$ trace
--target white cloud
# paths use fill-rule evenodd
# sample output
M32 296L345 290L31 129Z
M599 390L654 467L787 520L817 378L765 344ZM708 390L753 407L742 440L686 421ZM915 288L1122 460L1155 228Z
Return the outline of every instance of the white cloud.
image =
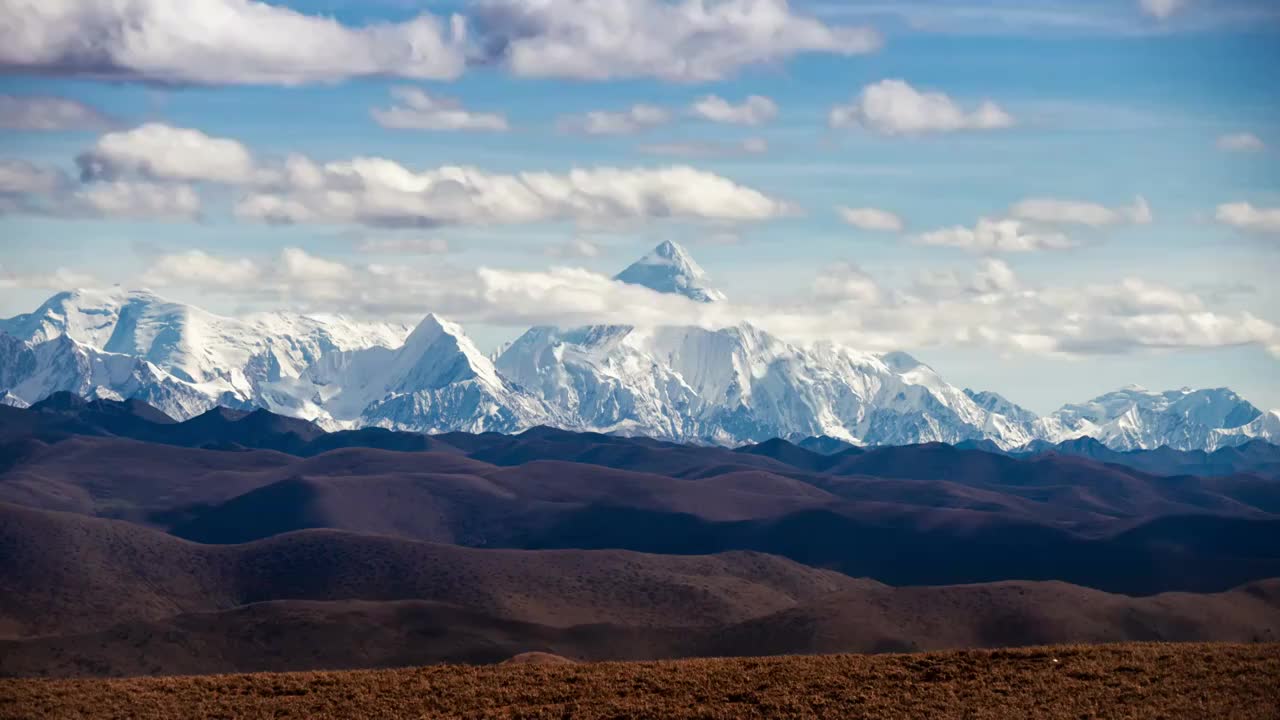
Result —
M369 254L404 255L431 255L448 253L450 249L448 242L444 238L434 237L391 237L363 237L355 244L358 251Z
M691 158L715 158L765 154L769 148L767 141L762 138L749 138L738 142L727 142L711 140L653 144L641 146L639 150L647 154L670 157Z
M493 174L469 167L444 167L416 172L388 159L362 158L319 165L295 155L280 186L250 193L237 204L236 212L241 218L280 223L335 222L390 226L426 226L452 224L501 224L549 221L605 222L673 218L737 221L765 220L793 213L792 205L718 175L684 166L649 169L596 168L571 170L567 173L526 172L513 175Z
M836 209L844 222L860 229L872 231L899 232L904 229L905 223L901 217L891 212L880 209L864 207L860 208L853 208L841 206Z
M1257 152L1265 149L1265 143L1257 136L1251 133L1243 132L1242 133L1226 134L1218 137L1215 144L1218 149L1229 152Z
M291 279L308 282L344 281L353 276L354 272L346 264L314 256L298 248L286 248L281 255L285 275Z
M214 287L232 290L254 283L259 279L261 272L257 265L248 259L223 258L210 255L200 250L191 250L186 252L157 257L139 278L143 284L154 287L181 286L192 286L200 288Z
M1145 14L1162 21L1167 19L1182 9L1188 4L1187 0L1138 0L1138 4L1140 8Z
M383 127L397 129L451 131L458 130L491 131L501 132L510 129L503 114L468 111L455 99L434 97L417 88L400 87L392 89L392 94L399 104L388 108L375 108L371 113L376 122Z
M0 160L0 195L19 195L52 193L70 181L63 173L53 169L39 166L25 160L13 159Z
M888 288L863 269L847 263L835 263L815 279L811 292L791 299L757 297L754 303L697 303L677 295L657 293L582 269L558 267L543 271L518 271L487 267L472 269L450 267L436 260L418 266L338 263L291 248L250 268L246 261L231 259L228 272L253 282L224 282L215 262L194 255L195 268L178 264L170 275L191 277L190 284L244 299L286 300L290 307L384 316L436 312L465 323L477 322L500 326L622 324L650 327L668 324L673 316L688 324L712 328L752 322L794 342L834 341L869 350L968 345L1029 354L1098 355L1156 349L1203 348L1254 345L1274 351L1280 347L1280 328L1251 314L1211 308L1201 297L1180 289L1135 278L1085 285L1034 286L1019 279L1007 263L986 258L970 269L939 273L913 289Z
M1132 206L1111 208L1100 204L1051 198L1027 198L1013 205L1009 212L1010 216L1017 219L1048 224L1074 224L1096 227L1125 224L1149 224L1153 219L1149 206L1143 197L1138 196Z
M1247 202L1237 202L1217 205L1215 216L1217 222L1244 230L1264 232L1280 232L1280 207L1272 208L1257 207Z
M735 105L718 96L708 95L695 102L691 109L694 115L713 122L754 126L763 124L775 118L778 112L777 104L769 98L758 95L750 95L742 103Z
M1005 292L1017 289L1018 281L1011 267L1001 259L988 258L983 260L972 279L971 286L975 291L981 294L999 292Z
M117 218L188 219L198 217L201 210L200 198L191 186L183 184L165 184L117 180L87 184L74 191L60 210L61 214L84 215L95 217Z
M814 296L821 301L838 301L862 304L874 304L880 301L882 293L880 286L870 275L857 266L847 262L838 262L820 272L814 283Z
M254 161L250 152L239 141L211 137L197 130L173 127L159 123L150 123L125 131L108 133L100 137L93 147L76 158L85 180L108 179L134 174L153 180L193 182L204 181L233 184L249 182L254 177Z
M100 129L113 123L109 118L93 108L78 101L60 97L0 94L0 128L11 130L50 131Z
M405 22L347 26L330 17L306 15L279 5L249 0L9 0L0 5L0 67L28 73L101 77L164 83L297 85L366 76L455 79L465 68L466 27L461 17L454 15L448 26L427 13Z
M680 82L702 82L726 78L746 66L780 61L799 53L815 52L850 55L872 52L880 46L880 36L868 27L832 26L814 18L796 14L785 0L537 0L481 0L475 5L488 48L518 76L561 77L598 80L631 77L653 77Z
M967 110L947 95L939 92L920 92L903 80L887 79L864 87L859 96L850 104L833 107L827 120L832 128L859 126L882 135L914 135L938 132L990 130L1012 127L1016 120L1001 107L990 101L983 101L971 110Z
M577 133L592 135L619 135L632 134L665 124L671 120L671 113L662 108L645 104L637 104L623 111L593 111L580 115L563 116L558 122L558 126L562 132Z
M1023 252L1066 249L1076 244L1061 233L1050 232L1040 233L1031 231L1018 219L993 219L984 217L979 219L973 228L958 226L927 232L916 236L912 241L920 245L953 247L975 252Z
M560 221L600 224L672 218L732 222L765 220L796 213L795 206L713 173L681 165L658 168L609 168L574 169L566 173L526 172L511 175L490 173L476 168L449 166L416 171L386 158L360 157L321 164L301 155L290 155L282 161L262 164L238 140L210 137L200 131L152 123L131 130L106 134L77 158L85 185L117 180L155 189L163 183L220 183L243 191L233 210L242 219L276 223L350 223L381 227L417 227L454 224L503 224ZM34 182L30 169L14 166L8 170L13 183ZM186 203L189 188L171 191L170 212ZM15 210L13 199L7 199L0 210Z
M18 273L10 272L0 265L0 289L31 289L64 291L69 289L100 286L100 284L94 276L60 267L51 273Z
M24 160L0 160L0 214L13 213L68 218L192 219L199 216L201 207L200 198L190 186L183 184L167 184L128 180L115 180L77 185L60 170L38 166Z

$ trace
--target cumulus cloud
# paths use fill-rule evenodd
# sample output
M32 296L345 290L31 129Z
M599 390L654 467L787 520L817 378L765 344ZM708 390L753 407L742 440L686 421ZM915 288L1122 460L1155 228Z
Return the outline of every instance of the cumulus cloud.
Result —
M1229 152L1258 152L1265 149L1265 143L1257 136L1251 133L1244 132L1223 135L1218 137L1215 144L1218 149Z
M255 263L247 259L224 258L207 254L200 250L191 250L186 252L161 256L155 259L140 277L142 284L153 287L182 286L186 287L235 289L256 282L262 273Z
M813 288L815 298L821 301L834 301L861 304L870 304L879 302L883 292L873 277L855 264L844 262L838 262L823 270L815 280Z
M993 219L984 217L979 219L974 227L955 226L918 234L911 241L918 245L951 247L983 253L1022 252L1065 249L1075 246L1074 242L1064 234L1053 232L1036 232L1029 229L1022 221L1015 219Z
M1149 205L1143 197L1138 196L1131 206L1114 208L1094 203L1042 197L1024 199L1011 207L1009 213L1011 217L1022 220L1050 224L1074 224L1096 227L1125 224L1149 224L1153 220Z
M578 115L563 116L558 122L558 126L562 132L592 135L621 135L632 134L665 124L671 120L670 112L662 108L645 104L637 104L623 111L593 111Z
M212 137L196 130L151 123L126 131L107 133L76 159L81 171L81 201L106 213L125 214L124 204L112 202L132 191L138 213L169 216L197 213L199 202L191 183L218 183L241 191L233 212L241 219L274 223L351 223L384 228L466 224L507 224L552 221L604 224L673 218L728 222L760 221L796 213L794 205L716 174L681 165L656 168L577 168L564 173L534 172L498 174L471 167L448 166L416 171L386 158L360 157L321 164L303 155L291 155L279 161L260 162L242 144L232 139ZM63 174L20 163L0 164L0 211L21 211L28 194L71 183Z
M417 88L401 87L392 89L392 94L399 104L386 108L374 108L371 113L376 122L383 127L397 129L449 131L464 130L501 132L509 129L506 117L499 113L473 112L465 109L455 99L434 97Z
M716 95L707 95L693 104L691 110L694 115L713 122L753 126L761 125L775 118L778 112L777 104L769 98L758 95L750 95L742 103L735 105Z
M198 217L201 211L201 201L194 189L186 184L165 184L116 180L89 184L72 192L58 209L56 214L71 215L84 215L90 217L145 219L190 219Z
M814 52L850 55L872 52L880 47L880 36L868 27L829 25L817 19L796 13L785 0L541 0L480 0L475 4L484 40L492 56L518 75L599 80L632 77L654 77L676 82L702 82L726 78L746 66L780 61L796 54Z
M92 287L100 285L96 278L92 275L63 268L58 268L52 272L46 273L13 272L0 265L0 289L24 289L55 290L62 291L73 288Z
M1244 230L1262 232L1280 232L1280 207L1273 208L1257 207L1247 202L1236 202L1217 205L1215 219L1220 223Z
M236 214L242 218L277 223L337 222L389 226L426 226L456 224L503 224L551 221L604 222L672 218L757 222L789 214L795 210L787 203L712 173L685 166L625 169L617 168L574 169L566 173L526 172L512 175L494 174L470 167L444 167L416 172L388 159L362 158L320 165L295 155L280 186L250 193L236 205Z
M1015 125L1015 119L1000 106L990 101L983 101L972 109L967 110L949 96L939 92L921 92L902 80L887 79L863 88L858 97L850 104L836 106L829 111L828 122L832 129L859 126L876 133L888 136L913 135L943 132L989 130L1007 128Z
M1187 0L1138 0L1138 4L1142 12L1158 20L1162 21L1167 19L1187 5Z
M870 207L854 208L842 206L837 208L837 212L845 223L863 230L890 232L899 232L904 229L905 223L901 217L889 211Z
M201 209L200 199L194 189L184 184L167 184L128 180L116 180L79 185L60 170L39 166L23 160L0 160L0 214L15 213L53 217L74 218L187 219L198 217Z
M151 180L192 182L205 181L232 184L248 182L253 179L255 166L252 154L239 141L211 137L197 130L173 127L159 123L148 123L129 130L108 133L100 137L93 147L76 158L84 180L110 179L135 174Z
M446 23L428 13L400 23L374 23L358 27L344 25L333 18L308 15L281 6L253 0L10 0L0 5L0 68L28 73L101 77L175 84L256 84L289 85L337 81L354 77L390 75L409 78L452 79L463 73L466 60L466 24L459 15Z
M686 158L716 158L763 154L768 152L769 146L764 138L749 138L738 142L728 142L715 140L649 144L640 147L639 151L652 155Z
M112 120L97 110L81 102L62 97L0 94L0 129L36 131L89 130L104 128L112 124Z
M0 195L11 196L52 193L69 182L65 175L55 169L39 166L28 161L19 159L2 159L0 163Z
M1255 345L1275 351L1280 347L1280 328L1251 314L1215 309L1194 293L1134 277L1111 283L1039 286L1021 280L1006 262L988 258L969 268L937 273L908 288L890 288L859 266L838 262L823 270L808 293L790 298L759 298L754 303L697 303L681 296L658 293L582 269L558 267L540 271L518 271L489 267L470 269L451 267L435 261L421 265L337 263L291 247L273 258L256 261L251 271L244 260L227 259L231 272L254 280L235 284L221 281L219 273L178 266L175 278L185 274L193 284L244 299L286 299L292 307L383 315L419 315L429 310L462 321L514 327L534 325L628 324L647 327L669 324L674 316L684 323L716 329L750 321L796 343L836 341L866 350L891 350L907 346L968 345L1033 354L1097 355L1155 349L1200 348ZM197 264L218 267L203 257L193 256ZM161 257L156 266L171 262Z

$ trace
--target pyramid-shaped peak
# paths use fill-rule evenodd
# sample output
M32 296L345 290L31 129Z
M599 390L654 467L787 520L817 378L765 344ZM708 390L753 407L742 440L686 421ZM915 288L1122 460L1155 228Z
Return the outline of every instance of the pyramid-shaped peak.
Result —
M664 241L650 252L617 275L615 279L630 284L639 285L658 292L682 295L698 302L716 302L725 300L724 294L707 283L706 273L682 246L672 241Z
M433 313L428 313L408 337L402 347L394 353L394 365L390 374L397 378L394 387L442 387L450 383L476 377L491 387L502 388L503 384L488 357L479 351L460 325L440 317Z

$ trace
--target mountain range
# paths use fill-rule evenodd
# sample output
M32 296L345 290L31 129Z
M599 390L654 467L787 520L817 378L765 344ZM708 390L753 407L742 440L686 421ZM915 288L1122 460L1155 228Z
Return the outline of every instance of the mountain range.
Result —
M140 399L178 420L191 418L216 407L268 410L313 421L325 429L376 427L419 432L516 432L538 426L734 446L781 438L821 438L861 446L988 441L1001 450L1032 449L1086 436L1115 451L1161 448L1211 451L1256 440L1280 441L1280 411L1263 412L1227 388L1152 392L1133 385L1040 417L993 392L956 388L925 364L903 352L867 353L829 342L801 347L748 323L716 329L677 324L654 328L610 324L573 328L533 327L490 359L480 351L457 324L429 313L414 329L393 323L356 321L342 316L262 313L231 319L140 290L58 292L33 312L0 321L0 402L22 408L63 390L88 398ZM667 241L617 275L618 280L708 303L725 300L684 248Z

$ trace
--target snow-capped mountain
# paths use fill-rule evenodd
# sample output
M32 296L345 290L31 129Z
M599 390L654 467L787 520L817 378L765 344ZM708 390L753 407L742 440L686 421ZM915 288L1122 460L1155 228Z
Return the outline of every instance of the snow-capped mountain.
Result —
M397 349L381 347L327 353L299 378L269 385L264 392L275 400L276 410L289 410L289 399L306 398L315 406L309 414L342 425L373 425L403 430L443 430L512 432L541 424L556 424L556 415L545 404L516 387L498 374L491 360L479 351L458 325L429 314Z
M430 314L414 329L389 323L363 323L336 316L260 313L233 320L145 292L81 290L56 294L34 312L0 322L0 403L22 407L59 390L112 398L140 398L176 418L189 418L217 405L239 408L262 407L336 428L372 425L425 432L460 430L512 432L539 425L731 445L785 437L824 437L860 445L990 440L1004 449L1090 436L1117 450L1157 447L1213 449L1257 439L1280 441L1280 412L1263 413L1227 389L1157 392L1131 387L1040 417L995 393L962 390L945 382L936 371L904 352L870 354L827 342L801 347L747 323L715 330L681 325L653 328L612 325L563 329L537 326L489 357L480 352L458 325ZM683 248L668 241L616 276L621 281L707 303L726 299Z
M360 348L398 346L409 329L395 324L356 322L337 316L263 312L236 319L219 316L190 305L169 301L148 291L112 290L79 290L57 294L31 313L0 321L1 336L20 341L39 358L44 367L21 383L6 382L2 387L28 403L34 402L56 389L73 390L78 386L145 398L149 388L169 387L154 404L173 417L188 417L218 405L245 407L267 405L258 389L264 384L298 376L327 353ZM123 378L138 374L138 390Z
M592 326L568 330L540 326L525 333L497 358L497 370L585 427L601 431L730 444L761 441L774 437L824 435L856 443L889 444L991 438L1009 448L1031 440L1021 425L983 409L961 391L943 382L933 370L903 353L872 355L829 344L804 349L746 323L718 330L679 326L645 329L622 326ZM723 301L725 295L707 283L705 274L680 246L668 241L617 276L619 280L705 302Z
M685 249L675 243L668 241L661 244L648 254L619 273L615 279L626 283L643 286L664 293L678 294L700 302L713 302L722 301L726 298L720 291L709 285L705 271L695 262Z
M123 354L105 352L77 342L65 334L37 343L28 342L6 333L0 333L0 386L7 405L27 406L56 392L66 391L87 397L114 399L136 398L183 417L189 417L218 404L232 406L240 405L238 398L228 394L211 396L202 389L174 377L144 359Z
M1012 402L995 392L991 391L976 391L966 388L963 392L980 407L990 412L1002 415L1007 418L1023 425L1029 425L1039 418L1037 414Z
M1115 449L1124 450L1157 448L1163 445L1182 450L1200 449L1213 450L1221 446L1238 444L1252 437L1280 438L1280 434L1268 435L1263 413L1227 388L1196 390L1185 388L1156 393L1135 385L1097 397L1087 403L1067 405L1050 415L1031 423L1035 437L1054 443L1088 435ZM1251 430L1243 430L1259 419L1263 419Z

